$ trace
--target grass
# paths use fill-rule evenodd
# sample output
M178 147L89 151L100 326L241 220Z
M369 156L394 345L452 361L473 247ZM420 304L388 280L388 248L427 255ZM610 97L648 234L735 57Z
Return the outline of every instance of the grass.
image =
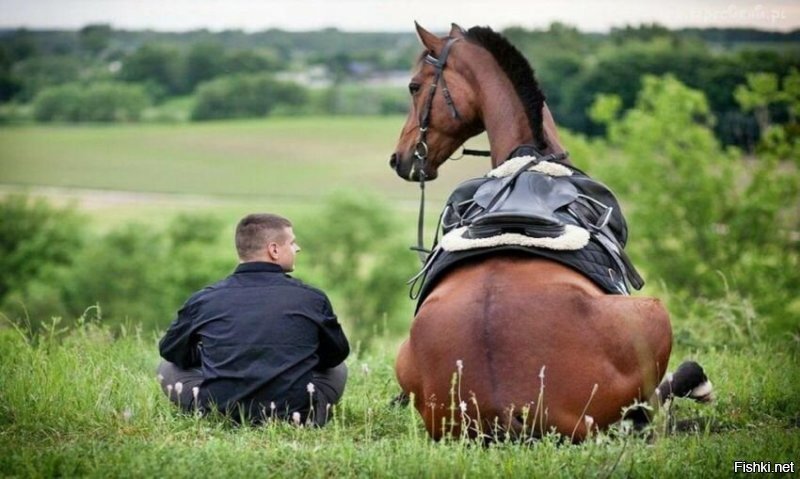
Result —
M502 443L485 448L460 439L433 443L425 433L415 409L389 406L389 401L397 391L392 365L397 340L383 336L370 351L360 351L349 357L350 379L336 419L323 430L309 430L284 424L237 428L217 418L202 419L178 413L161 393L153 374L158 360L155 337L132 330L115 338L102 327L87 325L59 334L57 326L33 339L12 328L0 329L0 453L0 470L4 476L33 477L53 476L126 477L170 476L179 477L450 477L458 476L497 477L537 476L546 477L729 477L735 460L783 462L797 461L800 442L797 406L800 402L800 371L796 367L800 354L797 343L755 344L746 350L708 349L700 351L680 351L672 357L674 364L689 355L701 361L714 382L719 400L708 407L678 401L672 411L677 420L701 419L698 427L687 432L659 432L654 443L617 429L578 446L562 445L552 436L530 445Z

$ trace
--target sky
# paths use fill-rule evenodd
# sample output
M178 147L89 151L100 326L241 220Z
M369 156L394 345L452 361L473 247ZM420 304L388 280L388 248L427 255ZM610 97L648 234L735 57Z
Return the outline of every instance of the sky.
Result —
M612 27L656 22L669 27L751 27L769 30L787 31L800 28L800 0L735 1L723 0L679 0L663 1L641 0L479 0L38 0L0 0L0 28L26 27L35 29L50 28L76 29L91 23L107 23L118 29L150 29L166 31L183 31L204 28L215 31L230 29L253 31L275 28L296 31L333 27L347 31L412 31L415 19L430 30L441 31L448 29L452 21L464 27L487 25L497 29L518 26L530 29L547 27L551 22L558 21L576 26L583 31L605 32Z

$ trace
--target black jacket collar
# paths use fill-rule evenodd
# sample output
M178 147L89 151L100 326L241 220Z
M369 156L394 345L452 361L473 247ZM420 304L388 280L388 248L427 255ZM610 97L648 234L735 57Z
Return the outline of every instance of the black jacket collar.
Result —
M245 273L265 272L276 273L284 273L283 269L278 264L258 261L241 263L236 268L234 274Z

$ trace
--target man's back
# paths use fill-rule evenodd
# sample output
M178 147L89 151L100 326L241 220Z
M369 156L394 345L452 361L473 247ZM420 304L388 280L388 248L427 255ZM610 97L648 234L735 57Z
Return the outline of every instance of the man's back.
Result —
M310 394L307 388L312 381L312 371L331 368L342 362L350 352L348 343L325 294L286 275L278 265L264 262L241 263L233 275L193 295L184 306L160 343L161 356L182 368L201 368L203 376L199 391L199 403L205 407L215 404L220 411L239 417L239 405L248 417L287 417L298 411L303 417L309 412Z

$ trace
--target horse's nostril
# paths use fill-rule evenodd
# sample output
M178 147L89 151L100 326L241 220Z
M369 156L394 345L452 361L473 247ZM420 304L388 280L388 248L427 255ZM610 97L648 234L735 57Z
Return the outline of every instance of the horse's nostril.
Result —
M390 158L390 163L389 161L390 166L392 169L396 169L398 162L396 153L393 153Z

